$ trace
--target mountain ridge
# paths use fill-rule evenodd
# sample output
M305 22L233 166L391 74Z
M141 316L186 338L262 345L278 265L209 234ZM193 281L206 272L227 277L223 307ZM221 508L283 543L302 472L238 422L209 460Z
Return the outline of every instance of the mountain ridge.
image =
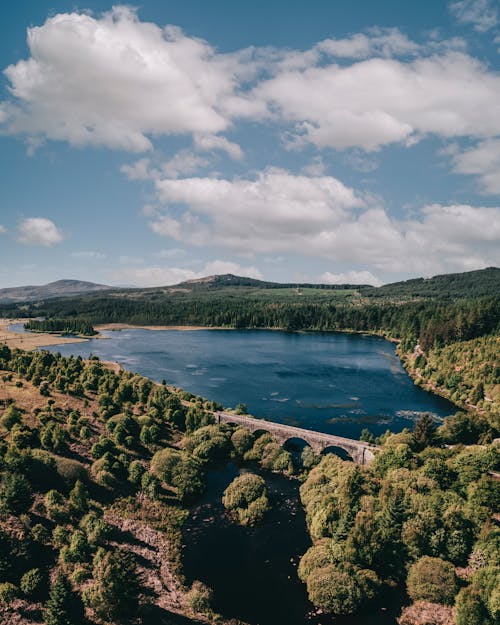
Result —
M71 279L61 279L42 285L30 285L14 287L9 287L0 289L0 301L5 303L12 302L34 301L34 300L77 295L111 289L112 287L91 282Z

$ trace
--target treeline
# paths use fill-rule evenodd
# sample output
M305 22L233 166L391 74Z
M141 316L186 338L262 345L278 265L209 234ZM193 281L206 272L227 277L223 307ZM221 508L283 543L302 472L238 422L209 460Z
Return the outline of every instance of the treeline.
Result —
M379 332L402 340L402 350L413 349L418 342L424 350L463 340L468 340L496 332L500 329L500 299L488 298L461 300L451 303L436 301L411 302L402 304L388 303L358 305L340 304L325 302L276 302L267 300L217 296L213 294L209 297L171 298L165 297L155 301L144 301L101 296L76 300L62 300L46 302L43 309L37 308L37 315L45 314L50 322L57 316L57 323L85 320L90 324L120 322L141 325L192 325L242 328L278 328L292 330Z
M48 318L50 319L38 320L31 320L24 324L24 328L33 332L45 332L54 333L75 334L85 336L93 336L97 334L91 322L81 319L68 319Z
M432 298L445 299L470 298L498 296L500 292L500 268L491 267L486 269L462 273L438 275L428 279L420 278L394 283L371 289L362 289L363 295L368 297L397 299L412 298Z

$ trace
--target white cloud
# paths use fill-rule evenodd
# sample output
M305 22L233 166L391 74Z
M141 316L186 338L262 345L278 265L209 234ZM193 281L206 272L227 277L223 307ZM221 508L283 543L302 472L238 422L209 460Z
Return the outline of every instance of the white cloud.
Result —
M155 181L158 197L165 205L176 204L188 205L192 212L213 221L221 233L229 237L244 232L249 239L274 237L291 233L304 235L325 225L337 222L347 209L363 206L363 199L335 178L326 176L313 178L305 176L294 176L283 170L270 168L258 174L255 180L238 178L231 181L217 178L188 178L176 180L162 179ZM191 225L195 233L203 223L190 213L186 213L182 224L170 214L164 215L153 223L153 230L167 235L171 229L175 237L175 232Z
M410 145L423 136L433 134L447 138L465 136L487 137L500 134L500 75L490 71L478 61L461 52L451 51L443 55L423 56L409 62L392 59L374 58L342 66L334 64L307 67L299 70L285 71L257 85L253 92L254 97L267 103L269 110L275 117L296 124L295 148L310 142L321 148L330 147L341 149L358 146L370 152L394 142Z
M241 160L243 157L243 152L240 146L237 144L228 140L227 138L215 135L206 134L204 135L195 135L195 146L202 151L219 150L224 151L232 158L236 160Z
M431 205L423 207L411 221L391 218L376 198L362 197L332 177L295 176L281 170L266 170L258 175L255 180L238 179L193 178L155 181L159 201L166 206L149 222L154 232L180 242L202 247L211 246L225 247L239 254L284 254L325 259L346 265L361 265L372 271L426 275L449 271L459 271L500 264L500 208L477 207L466 205Z
M328 39L321 42L315 46L316 50L334 57L345 58L362 59L374 56L390 57L410 54L414 54L419 51L419 46L396 28L374 28L369 30L367 34L361 33L357 33L348 38L336 39Z
M198 172L200 169L205 168L210 164L209 160L189 150L181 150L170 159L161 163L153 164L150 159L146 158L140 159L129 165L127 164L121 166L120 170L131 180L154 180L162 177L177 178Z
M345 284L367 284L375 286L379 286L383 283L370 272L365 270L361 271L356 271L352 270L347 272L335 274L327 271L320 276L319 279L322 283L338 285Z
M28 29L29 59L8 67L4 72L11 84L12 99L2 105L0 116L10 132L67 141L74 145L99 145L139 152L151 149L150 135L193 133L202 141L204 135L211 137L228 128L230 122L223 110L225 100L230 98L233 106L237 105L236 89L239 61L237 55L220 55L207 43L199 39L188 37L178 28L171 26L162 28L152 23L141 22L132 9L122 6L113 9L99 18L83 13L58 14L50 18L41 26ZM230 151L236 150L233 144L223 142L213 146Z
M51 246L60 242L64 239L64 235L52 221L46 218L26 218L21 221L18 229L19 233L18 241L24 244L31 245Z
M7 229L2 225L0 223L0 234L4 234L7 233Z
M479 186L482 193L486 195L493 195L500 194L500 138L483 141L466 151L452 150L452 159L455 173L474 175L478 177Z
M296 147L311 142L320 148L329 147L340 149L357 146L370 151L395 142L410 145L424 135L488 137L500 134L500 77L460 50L464 47L462 40L442 41L432 37L424 44L415 43L397 29L377 28L345 38L321 41L307 51L254 47L221 55L206 41L186 36L179 28L142 22L131 8L119 6L97 18L85 13L57 14L41 26L28 29L29 58L9 66L4 72L10 82L10 98L0 105L0 120L7 132L24 134L32 150L45 139L63 140L79 146L99 145L136 152L151 150L154 136L190 133L195 151L223 150L233 159L243 158L241 146L220 135L240 119L276 121L294 126ZM342 66L331 62L339 57L347 60ZM172 177L194 172L176 170Z
M107 255L103 253L95 251L81 251L77 252L74 252L69 255L75 259L82 260L92 260L99 261L107 259Z
M500 12L496 0L459 0L449 3L450 11L459 22L472 24L475 30L479 32L485 32L497 26L500 22Z
M256 267L245 267L232 262L217 260L206 263L201 271L195 271L187 268L175 267L156 266L139 268L135 267L125 268L111 273L109 278L118 283L125 282L140 286L159 286L174 285L184 281L201 278L209 275L213 275L231 273L242 276L251 277L259 279L263 277L261 273Z

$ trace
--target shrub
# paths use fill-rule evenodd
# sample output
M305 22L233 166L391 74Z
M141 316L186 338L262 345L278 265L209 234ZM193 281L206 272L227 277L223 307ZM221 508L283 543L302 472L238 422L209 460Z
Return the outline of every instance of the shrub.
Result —
M456 620L456 625L488 625L493 622L489 618L487 610L478 591L470 586L465 588L461 589L456 598L455 608Z
M40 598L43 594L45 583L44 577L39 568L34 568L25 573L22 577L20 583L20 589L27 599L35 600Z
M196 580L193 583L191 588L186 597L188 604L194 612L201 613L207 613L212 609L213 595L213 591L201 582Z
M253 525L258 522L261 521L270 507L264 480L259 476L250 473L246 473L234 479L224 492L222 501L226 509L233 513L241 525Z
M353 614L365 603L372 600L380 583L374 571L364 570L356 570L353 566L343 569L330 565L325 567L313 570L307 579L307 588L310 600L318 607L327 612L337 615Z
M9 582L0 583L0 605L9 606L12 601L18 596L18 588L13 584Z
M28 510L31 504L33 495L31 486L27 479L22 475L17 473L9 473L3 476L0 491L0 507L5 509L15 514L19 514Z
M413 601L422 600L435 603L452 604L457 590L457 581L454 567L451 563L441 559L427 556L424 556L410 567L407 582L408 593Z

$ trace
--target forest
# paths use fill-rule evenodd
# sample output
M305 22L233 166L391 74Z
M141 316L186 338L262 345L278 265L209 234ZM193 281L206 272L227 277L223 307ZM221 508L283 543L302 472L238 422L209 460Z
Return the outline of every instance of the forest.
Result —
M387 433L377 441L381 447L370 467L362 467L330 455L317 456L307 446L298 458L277 443L269 433L253 434L243 427L215 424L212 411L221 407L185 392L106 365L94 357L87 361L45 352L27 352L0 348L0 612L8 621L49 625L123 623L136 615L143 623L156 622L170 613L179 613L202 622L222 622L214 609L213 592L199 581L187 586L183 577L180 550L182 525L191 505L204 492L207 471L233 458L248 465L257 462L264 470L280 472L302 482L300 492L313 545L302 557L298 571L313 604L327 613L341 615L373 610L394 590L408 594L400 625L416 625L428 611L447 619L434 622L461 625L493 625L499 619L500 532L496 523L500 500L494 472L499 470L498 430L472 413L456 413L438 426L424 414L411 432ZM269 502L262 479L248 472L225 489L223 503L234 522L248 525L265 522ZM142 540L145 556L138 557L133 540ZM168 561L167 573L158 563Z
M41 320L33 319L24 324L24 328L32 332L42 332L68 334L84 336L93 336L97 333L89 321L77 319L57 319L51 318Z

